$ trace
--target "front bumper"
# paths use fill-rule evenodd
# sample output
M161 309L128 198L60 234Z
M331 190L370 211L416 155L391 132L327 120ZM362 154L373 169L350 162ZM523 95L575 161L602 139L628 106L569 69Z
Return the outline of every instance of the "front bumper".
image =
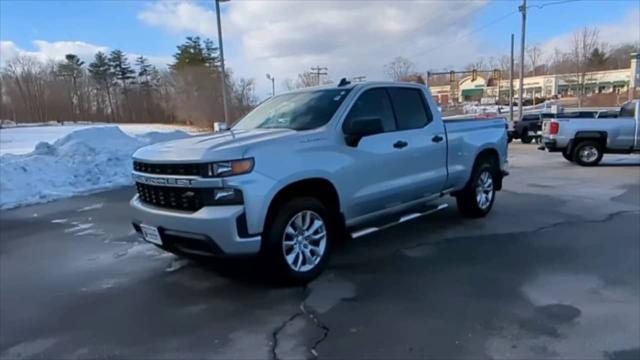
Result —
M136 231L140 232L140 224L157 227L163 242L162 247L168 250L204 255L224 256L256 254L260 250L261 236L257 235L243 237L241 233L246 232L246 222L243 205L213 206L204 207L195 212L184 212L156 207L142 202L136 194L130 203L134 211L133 224Z

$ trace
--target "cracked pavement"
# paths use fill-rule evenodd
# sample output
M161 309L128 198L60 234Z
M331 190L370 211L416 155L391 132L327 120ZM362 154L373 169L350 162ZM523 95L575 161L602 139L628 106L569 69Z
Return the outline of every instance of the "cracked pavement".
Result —
M540 152L532 145L514 144L510 148L511 171L491 213L486 219L472 220L460 218L450 198L448 209L341 245L334 253L327 272L304 288L284 288L266 284L252 260L232 260L197 263L166 254L140 241L131 230L128 202L134 190L127 188L18 209L0 212L0 359L83 359L87 358L190 359L440 358L461 359L640 359L640 156L605 156L602 167L584 168L567 163L560 155Z

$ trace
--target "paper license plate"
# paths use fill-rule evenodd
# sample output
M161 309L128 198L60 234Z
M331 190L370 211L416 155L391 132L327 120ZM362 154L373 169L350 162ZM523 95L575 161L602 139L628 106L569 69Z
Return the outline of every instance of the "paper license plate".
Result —
M155 227L150 226L142 224L140 226L142 231L142 235L144 240L158 245L162 245L162 241L159 233L157 228Z

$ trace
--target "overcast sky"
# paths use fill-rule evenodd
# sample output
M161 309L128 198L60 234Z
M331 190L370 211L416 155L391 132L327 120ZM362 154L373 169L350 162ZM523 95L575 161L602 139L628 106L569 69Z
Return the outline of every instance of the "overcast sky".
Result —
M222 22L228 66L232 68L235 75L256 78L258 97L263 98L270 92L270 84L264 75L271 72L276 78L276 87L282 90L282 81L317 65L328 66L330 79L338 80L342 77L365 75L371 80L384 79L383 66L397 56L404 56L412 60L420 71L461 67L481 56L501 55L508 52L510 33L520 34L520 14L516 11L520 1L318 1L233 0L223 4ZM99 50L105 51L118 48L130 54L144 54L160 67L170 63L176 46L191 34L217 39L215 16L213 1L56 1L0 0L0 62L19 54L30 54L43 59L62 59L66 53L75 53L88 60ZM544 0L530 2L527 31L528 42L539 44L550 52L555 47L568 47L572 32L586 25L599 26L602 40L609 43L640 42L640 2L636 0L567 1Z

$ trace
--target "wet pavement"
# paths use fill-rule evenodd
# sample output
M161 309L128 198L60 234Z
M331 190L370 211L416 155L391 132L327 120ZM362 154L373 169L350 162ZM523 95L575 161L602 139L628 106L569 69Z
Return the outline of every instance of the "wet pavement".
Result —
M130 226L128 201L134 190L127 188L19 209L0 212L0 359L52 358L237 359L366 358L537 359L640 359L640 156L606 156L602 167L582 168L568 163L559 155L535 151L535 145L511 145L511 173L491 213L486 219L470 220L459 217L451 200L449 209L343 244L336 250L326 273L306 287L283 288L265 283L253 261L243 260L196 263L167 254L137 239Z

